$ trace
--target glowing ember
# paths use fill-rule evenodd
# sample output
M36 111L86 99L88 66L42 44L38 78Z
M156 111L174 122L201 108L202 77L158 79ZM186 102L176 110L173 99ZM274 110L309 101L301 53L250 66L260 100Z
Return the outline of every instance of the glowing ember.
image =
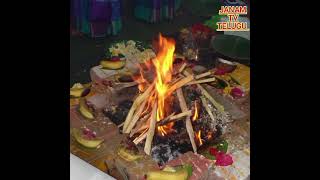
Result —
M203 142L201 138L201 130L199 130L197 134L196 132L196 136L195 136L199 143L199 147L200 146L204 143Z
M208 140L212 138L213 136L212 137L213 133L214 132L208 132L207 138Z
M193 122L194 121L198 119L198 110L197 103L195 100L195 104L194 102L195 105L194 106L195 110L194 108L194 114L192 118Z

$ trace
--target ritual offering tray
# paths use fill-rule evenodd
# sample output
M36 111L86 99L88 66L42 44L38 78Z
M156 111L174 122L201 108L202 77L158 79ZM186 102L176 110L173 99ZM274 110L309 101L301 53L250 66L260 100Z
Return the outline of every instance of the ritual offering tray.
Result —
M106 56L110 59L102 59L100 64L90 70L92 81L89 86L78 84L70 89L71 99L77 98L77 102L70 104L70 152L117 179L132 180L172 180L195 180L236 179L243 180L249 178L250 174L250 79L250 67L222 59L217 59L214 68L200 65L200 61L195 61L191 55L187 57L175 51L176 40L159 35L156 46L142 45L134 41L126 41L114 43L107 50ZM75 89L80 91L75 93Z

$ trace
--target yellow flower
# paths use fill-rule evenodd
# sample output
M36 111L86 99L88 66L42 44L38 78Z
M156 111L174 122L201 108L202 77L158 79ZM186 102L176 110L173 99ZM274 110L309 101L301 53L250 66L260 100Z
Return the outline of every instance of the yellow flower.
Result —
M230 94L230 93L232 89L232 87L228 86L225 88L224 87L223 93L226 94Z

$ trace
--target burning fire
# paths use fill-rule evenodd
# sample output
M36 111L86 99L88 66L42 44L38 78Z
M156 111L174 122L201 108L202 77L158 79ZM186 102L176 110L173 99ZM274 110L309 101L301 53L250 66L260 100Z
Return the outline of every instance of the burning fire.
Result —
M172 69L174 57L175 43L174 41L163 37L162 37L160 33L159 38L159 42L158 47L159 47L157 56L153 61L154 67L155 65L156 75L156 86L155 84L157 95L158 95L157 102L157 121L159 121L165 117L165 102L167 95L168 88L168 84L171 80L172 76ZM169 123L168 125L160 126L158 126L158 132L163 136L167 134L166 130L167 131L171 129L173 125L173 123Z
M203 142L201 138L201 130L199 130L197 134L196 132L196 136L195 136L199 143L199 147L200 146L204 143Z
M194 108L194 114L192 118L193 122L194 121L198 119L198 110L197 101L195 101L194 106L195 110Z
M172 70L173 62L174 58L175 44L174 40L168 39L164 37L160 33L159 37L157 57L144 64L139 66L140 71L140 75L134 77L134 81L138 82L138 87L141 92L145 91L146 88L149 83L144 77L143 74L145 68L149 69L150 71L152 64L155 69L155 76L156 74L155 83L156 94L149 96L146 112L152 104L156 101L157 105L157 111L156 120L161 121L166 115L166 111L165 104L170 100L168 92L168 85L171 80L172 76ZM171 129L174 123L169 123L162 126L158 126L158 132L163 136L167 134Z
M175 47L175 42L165 38L161 36L161 33L159 36L159 51L156 58L153 61L156 71L156 90L158 95L158 99L157 120L160 121L165 115L165 107L164 109L166 95L168 88L168 84L171 80L172 75L172 71L173 59Z

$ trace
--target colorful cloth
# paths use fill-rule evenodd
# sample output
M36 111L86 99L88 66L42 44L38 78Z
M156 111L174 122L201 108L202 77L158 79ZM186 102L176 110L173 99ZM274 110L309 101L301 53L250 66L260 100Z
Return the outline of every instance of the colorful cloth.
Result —
M105 36L109 34L115 35L119 33L122 27L121 16L121 5L120 0L72 0L71 3L71 26L78 31L88 35L92 37L101 37Z
M226 6L245 6L246 4L246 3L240 0L220 0L223 5ZM247 0L243 0L245 1Z
M134 13L135 17L142 20L153 23L161 21L167 19L172 20L177 10L181 5L181 0L135 0L135 4Z

